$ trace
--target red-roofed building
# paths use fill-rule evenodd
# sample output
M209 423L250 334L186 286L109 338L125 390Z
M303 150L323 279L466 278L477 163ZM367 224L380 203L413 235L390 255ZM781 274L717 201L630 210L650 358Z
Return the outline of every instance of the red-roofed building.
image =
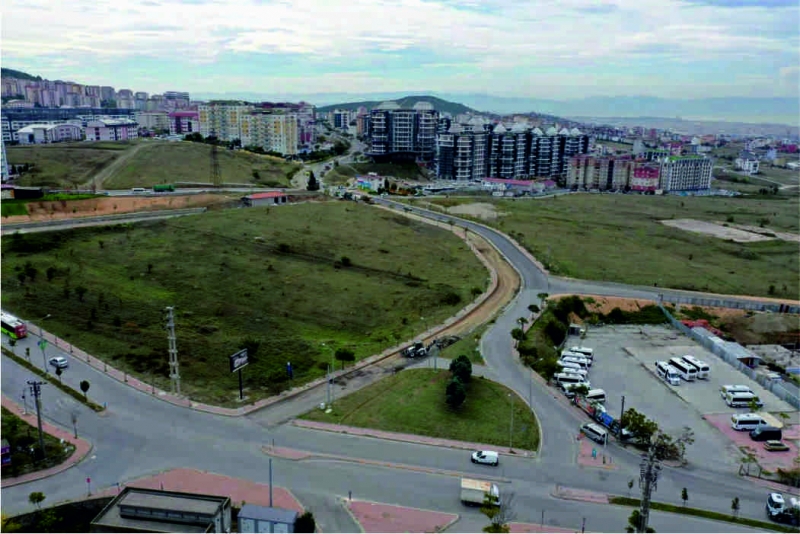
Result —
M284 204L288 202L288 197L285 193L278 191L270 191L272 192L256 193L241 198L242 203L245 207L268 206Z

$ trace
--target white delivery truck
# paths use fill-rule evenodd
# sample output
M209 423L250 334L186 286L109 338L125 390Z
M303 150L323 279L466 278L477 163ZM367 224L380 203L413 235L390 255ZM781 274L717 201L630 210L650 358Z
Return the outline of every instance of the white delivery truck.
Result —
M497 485L487 481L483 481L474 479L461 478L461 500L465 505L482 506L487 492L494 501L495 505L500 506L500 496L499 489Z

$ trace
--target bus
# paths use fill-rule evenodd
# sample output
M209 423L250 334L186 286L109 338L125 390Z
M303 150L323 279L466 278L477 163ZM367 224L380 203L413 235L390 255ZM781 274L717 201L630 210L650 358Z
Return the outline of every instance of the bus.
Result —
M25 323L14 316L3 311L0 315L0 320L2 332L13 339L20 339L26 337L27 333L27 329Z
M668 364L674 368L682 379L688 382L696 381L697 375L697 369L683 360L676 357L674 357L669 360Z

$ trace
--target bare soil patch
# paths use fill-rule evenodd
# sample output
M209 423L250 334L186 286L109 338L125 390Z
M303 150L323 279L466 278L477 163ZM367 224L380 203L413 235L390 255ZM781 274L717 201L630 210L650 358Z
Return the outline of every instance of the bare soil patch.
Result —
M768 236L761 234L743 230L742 229L715 223L690 219L670 219L659 221L664 225L696 233L704 234L719 238L745 243L763 241L776 239L776 237Z
M727 223L731 227L772 238L772 237L790 242L800 242L800 234L795 234L787 232L779 232L771 229L748 225L734 224ZM723 224L722 222L718 222L718 224Z
M31 202L27 204L29 215L10 216L3 219L3 223L18 223L120 214L142 211L148 211L202 207L228 202L235 197L230 196L210 194L198 194L200 195L168 196L150 198L134 197L102 197L73 201L49 201Z
M487 203L470 203L451 207L447 209L447 212L454 215L466 215L476 217L485 220L495 220L504 214L497 211L495 205Z

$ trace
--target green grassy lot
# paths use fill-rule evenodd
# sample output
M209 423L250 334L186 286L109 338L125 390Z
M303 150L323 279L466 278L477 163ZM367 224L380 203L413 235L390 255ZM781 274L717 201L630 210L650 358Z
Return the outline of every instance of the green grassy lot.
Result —
M112 189L125 189L137 186L146 187L161 183L188 182L210 182L210 145L190 142L152 142L151 145L137 153L106 181L106 187ZM272 187L289 187L291 175L300 169L300 165L286 162L278 158L241 151L233 151L218 147L218 159L223 183L252 183Z
M776 167L770 167L769 165L763 164L759 166L759 172L754 178L763 178L778 182L784 185L798 185L800 182L800 172L793 170Z
M158 387L169 387L163 309L175 305L182 391L199 400L232 406L238 394L238 377L228 372L228 355L248 346L252 360L243 375L250 400L265 397L323 375L332 350L348 347L361 359L409 339L429 325L440 323L471 301L472 288L486 289L486 270L461 240L444 230L350 201L208 212L204 215L142 224L38 234L16 234L2 240L2 307L27 319L49 315L46 328L88 352L149 382L153 377ZM294 380L290 382L285 369L287 360L294 365Z
M511 406L508 389L501 385L475 376L467 387L467 399L458 410L449 409L445 401L445 389L450 376L449 371L436 371L428 369L413 369L400 372L335 401L332 413L327 414L318 409L305 414L302 419L471 442L490 444L505 448L509 445ZM514 405L514 425L513 448L537 451L539 444L538 427L533 413L521 399L512 394Z
M45 433L44 438L46 459L36 463L33 457L28 451L30 446L38 450L38 430L5 408L2 408L2 437L8 441L12 451L11 460L11 465L2 467L2 479L20 476L32 472L50 468L60 464L69 458L74 451L74 446L70 444L61 445L58 439ZM28 406L33 408L32 403Z
M438 356L441 358L454 359L461 355L466 355L472 363L481 365L485 363L479 350L480 339L488 327L491 323L486 324L462 336L460 340L440 351Z
M132 142L112 143L108 142L84 143L63 143L47 145L24 146L7 146L8 163L16 165L25 164L33 165L32 169L27 171L20 180L21 185L35 186L74 187L86 182L136 144Z
M777 240L754 243L737 243L669 227L658 222L665 219L685 218L759 226L778 231L800 233L797 199L773 196L754 199L742 198L574 194L545 199L509 200L480 199L493 204L503 216L493 221L481 221L513 236L555 274L579 278L724 293L797 299L800 273L796 243ZM470 203L474 199L425 199L436 204Z
M344 176L353 177L357 175L365 175L370 172L374 172L380 176L389 177L406 180L423 180L425 179L415 162L404 162L402 163L356 163L344 165L340 165L334 169L340 174Z

